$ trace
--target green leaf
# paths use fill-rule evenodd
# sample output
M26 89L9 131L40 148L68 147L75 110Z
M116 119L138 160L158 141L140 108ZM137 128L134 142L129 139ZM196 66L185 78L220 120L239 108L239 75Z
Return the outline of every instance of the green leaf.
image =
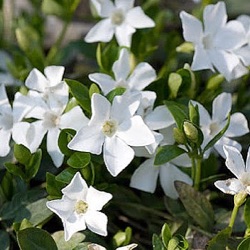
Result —
M116 88L108 93L106 97L107 97L108 100L112 103L115 96L120 95L122 95L126 90L125 88L119 87L117 88Z
M189 104L189 118L191 122L195 124L195 125L199 127L199 119L200 121L199 112L198 105L196 105L194 106L190 101Z
M96 93L100 94L100 90L98 86L97 85L93 83L93 85L92 83L89 89L89 94L90 100L92 96L95 92Z
M247 238L243 240L239 245L237 249L238 250L250 250L250 238Z
M48 232L42 229L36 228L27 228L23 230L22 230L17 233L17 238L18 244L21 250L35 250L33 249L40 250L56 250L58 249L55 242L51 236Z
M170 250L187 250L189 247L188 241L181 235L177 235L175 236L169 241L167 249Z
M31 157L31 153L29 149L22 145L14 144L14 153L15 157L17 160L19 162L24 165L28 163Z
M221 231L209 241L207 250L211 250L226 249L227 243L232 231L231 227L227 227Z
M68 85L70 89L70 93L74 96L82 108L89 113L91 112L91 101L89 95L89 91L87 87L82 84L82 83L75 80L65 79L65 80Z
M87 166L90 162L91 158L90 153L82 152L77 152L73 153L70 157L67 162L67 164L73 168L83 168Z
M8 233L2 230L0 230L0 249L3 250L9 250L10 248L10 241Z
M122 231L117 232L114 236L113 239L114 242L117 247L122 246L128 245L130 242L132 234L132 229L129 227L127 227L124 232Z
M164 250L166 249L163 244L159 236L155 234L153 234L152 240L153 250Z
M226 124L224 128L216 135L215 136L213 139L211 139L205 147L203 151L204 152L210 148L214 146L214 145L224 134L228 128L230 124L230 115L228 115L227 123Z
M24 219L20 222L14 222L13 225L13 229L17 232L24 229L33 227L32 222L31 224L29 220L25 218L26 219Z
M61 189L65 187L65 183L56 179L56 176L48 172L46 175L46 188L47 192L49 195L51 199L61 198L62 195L61 190Z
M75 174L78 170L73 168L69 168L71 167L67 168L61 172L61 173L57 175L55 179L58 181L60 181L60 182L68 184L71 180Z
M34 177L37 173L39 169L41 163L42 157L42 150L40 149L38 149L35 153L31 155L31 158L30 158L28 163L26 165L25 163L26 178L29 180Z
M168 80L168 85L170 89L171 97L172 98L176 98L178 94L178 92L182 83L182 78L180 74L176 73L170 73Z
M22 167L14 164L15 163L10 163L8 162L4 164L8 172L16 176L19 176L21 179L26 181L26 176L22 168L20 168Z
M172 237L172 235L169 227L167 223L165 223L162 228L161 233L162 241L165 247L167 248L169 242Z
M206 87L207 90L217 90L222 83L223 83L225 79L223 75L219 74L212 76L208 81Z
M158 148L157 151L155 158L154 164L157 165L161 165L168 162L173 159L177 157L182 154L186 153L186 151L184 149L180 148L176 145L165 145Z
M70 150L67 146L70 141L76 133L77 132L71 129L63 129L62 131L61 129L58 140L58 145L61 151L65 156L69 156L72 155L73 150Z
M194 188L187 184L179 181L175 181L175 186L177 191L179 195L179 197L185 208L187 212L202 229L209 231L211 231L213 227L214 223L214 212L212 206L205 196L199 192L194 189Z
M247 198L247 199L244 206L244 222L246 223L248 230L250 227L250 198Z
M172 101L166 101L164 102L167 107L171 113L176 123L178 128L181 129L182 129L183 122L186 120L188 120L188 114L187 107L179 103Z
M74 234L73 235L70 239L71 240L65 241L64 238L64 231L60 231L53 233L52 236L54 240L56 243L58 249L61 250L71 250L78 246L80 242L81 243L85 238L85 235L82 233L78 232Z

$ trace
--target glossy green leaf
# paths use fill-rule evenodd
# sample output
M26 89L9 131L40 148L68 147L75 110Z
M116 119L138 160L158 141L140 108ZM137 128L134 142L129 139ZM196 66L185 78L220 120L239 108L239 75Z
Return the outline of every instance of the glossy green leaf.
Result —
M205 230L210 231L212 230L214 223L214 212L211 204L206 197L201 193L197 191L191 186L185 183L179 181L175 181L175 186L177 191L179 195L179 197L185 208L187 212L200 227Z
M122 95L126 90L125 88L119 87L117 88L116 88L108 93L107 95L107 99L112 103L115 96L120 95Z
M56 176L48 172L46 175L46 188L47 192L49 195L51 199L61 198L62 195L61 190L61 189L65 187L65 183L61 181L56 179Z
M67 164L73 168L83 168L87 166L90 162L91 158L90 153L82 152L76 152L74 153L73 153L67 161Z
M92 96L95 92L96 93L100 94L100 90L98 86L97 85L93 83L93 85L92 83L89 89L89 94L90 100Z
M238 250L250 250L250 238L247 238L243 240L239 245L237 249Z
M30 158L29 162L26 164L25 165L26 178L29 180L34 177L37 173L39 169L41 163L42 157L42 150L40 149L38 149Z
M171 231L167 223L165 223L162 228L161 233L161 235L162 241L165 247L167 248L169 242L172 237Z
M19 162L24 165L28 163L31 157L31 153L29 149L22 145L14 144L14 153L15 157L17 160Z
M189 244L187 240L181 235L177 235L170 239L170 240L167 247L168 250L185 250L189 249Z
M77 171L77 169L71 168L69 167L65 169L59 174L55 177L56 180L66 184L68 184L71 180Z
M74 96L82 108L86 111L90 113L91 109L91 101L89 95L89 91L87 87L80 82L77 82L79 81L69 79L65 79L65 80L68 85L70 89L70 93Z
M22 230L17 233L17 238L18 244L21 250L35 250L33 249L40 250L58 250L58 249L55 242L51 236L48 232L42 229L36 228L27 228L23 230Z
M155 234L153 234L152 240L153 250L164 250L166 249L163 244L159 236Z
M58 141L58 145L62 153L66 156L70 156L75 151L70 150L67 145L76 133L77 132L71 129L65 129L61 130L61 131L59 135Z
M227 243L232 231L231 227L227 227L221 231L209 241L208 245L207 250L211 250L226 249Z
M189 117L190 121L196 125L197 126L199 126L199 119L200 121L199 112L198 105L196 105L194 106L190 101L189 104Z
M9 250L10 248L10 242L9 235L6 231L0 230L0 249L3 250Z
M165 145L158 148L157 151L155 158L154 164L157 165L161 165L168 162L181 155L187 152L184 149L180 148L176 145Z

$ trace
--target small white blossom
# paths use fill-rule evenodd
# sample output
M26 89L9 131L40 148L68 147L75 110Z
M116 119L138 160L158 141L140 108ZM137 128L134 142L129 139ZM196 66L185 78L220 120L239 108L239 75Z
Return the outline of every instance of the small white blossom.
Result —
M81 176L78 171L74 176L69 184L64 188L62 190L63 195L61 199L57 200L48 201L46 204L48 208L58 215L61 219L63 223L65 234L65 241L69 240L73 234L79 231L84 230L87 228L95 233L103 236L107 236L107 222L108 220L106 215L100 211L107 202L112 198L112 194L102 191L100 191L91 186L89 188L85 181Z
M214 138L227 124L227 118L231 111L232 105L232 98L231 94L227 93L222 93L215 98L212 105L212 117L208 112L202 105L197 102L192 101L193 105L198 105L200 120L200 125L204 136L204 140L201 146L204 148L210 140ZM230 118L230 123L228 128L222 137L217 141L213 147L221 156L225 158L225 155L223 149L223 145L229 145L234 146L241 150L241 145L236 141L231 138L234 137L238 137L246 134L249 132L248 123L246 118L241 112L237 112L232 114ZM208 150L205 155L207 157L209 154L210 150Z
M220 180L215 182L215 186L223 192L229 194L234 195L240 193L245 193L250 194L250 147L248 150L246 162L246 164L245 164L242 156L238 149L234 147L230 146L224 146L224 150L226 157L226 165L229 170L234 174L236 178L232 178L225 180Z
M135 33L136 29L155 27L154 21L150 18L143 12L142 8L138 6L134 8L134 0L115 0L114 3L110 0L103 0L101 1L92 1L98 13L102 20L95 25L88 33L85 38L85 41L90 43L95 42L109 42L113 37L115 35L117 41L120 46L125 46L130 47L131 45L132 34Z
M112 104L103 96L96 93L92 95L91 103L92 111L92 116L88 124L78 131L74 138L70 142L68 146L70 149L87 152L95 154L101 154L103 150L104 161L108 170L113 176L117 176L123 169L127 167L134 157L134 151L130 146L143 146L151 144L155 141L153 134L145 124L140 116L135 114L136 111L140 103L140 95L134 95L128 96L124 95L115 97Z
M109 93L112 90L118 87L122 87L127 90L134 91L141 91L146 87L152 82L156 80L156 73L154 69L147 63L145 62L139 63L131 73L131 67L129 51L123 47L120 52L118 60L112 65L112 70L114 74L114 78L106 74L100 73L94 73L89 75L89 79L98 84L105 95Z
M195 51L191 69L195 71L197 70L208 69L215 71L215 68L229 81L240 77L248 73L248 69L243 65L238 55L234 52L245 44L245 32L242 24L238 21L234 20L227 22L227 17L225 3L220 1L216 4L207 5L204 9L203 16L203 23L193 16L181 10L180 17L182 22L184 39L189 42L193 43L195 47Z

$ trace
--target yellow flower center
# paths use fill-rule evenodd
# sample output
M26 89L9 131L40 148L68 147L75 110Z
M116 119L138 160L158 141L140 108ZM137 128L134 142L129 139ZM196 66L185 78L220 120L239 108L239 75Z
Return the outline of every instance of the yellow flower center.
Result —
M111 20L112 24L117 25L121 25L123 23L124 19L124 15L122 11L122 10L119 9L117 10L112 13Z
M82 214L86 213L88 208L88 204L82 200L80 200L76 202L75 206L75 210L77 214Z
M211 123L209 127L210 129L210 135L212 135L212 136L217 134L220 130L220 126L215 122L213 123Z
M115 133L117 129L117 122L113 120L107 120L109 121L105 121L102 127L102 130L103 134L109 137L112 137Z

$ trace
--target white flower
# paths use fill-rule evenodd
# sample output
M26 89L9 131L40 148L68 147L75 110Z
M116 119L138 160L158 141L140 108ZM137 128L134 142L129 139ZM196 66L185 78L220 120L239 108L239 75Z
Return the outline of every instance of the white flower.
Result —
M85 41L90 43L95 42L108 42L115 36L119 45L124 46L130 47L131 45L132 34L137 30L135 29L155 27L155 23L151 18L147 17L140 6L134 7L134 0L115 0L114 3L110 0L104 0L102 1L98 1L98 4L96 6L96 10L101 18L104 18L94 26L88 33L85 38Z
M103 96L95 93L92 97L91 102L92 112L92 116L87 126L78 131L74 138L70 142L68 146L70 149L87 152L100 155L103 150L104 161L108 170L113 176L117 176L123 169L127 167L134 157L134 150L129 146L144 146L154 142L154 137L149 128L144 123L142 119L139 115L134 115L140 103L140 95L122 96L116 96L114 99L112 104Z
M215 186L223 192L229 194L234 195L242 192L250 194L250 149L249 147L246 162L246 164L245 164L241 154L237 148L230 146L224 146L224 150L226 155L226 165L229 170L234 174L236 178L232 178L230 179L217 181L215 182Z
M118 87L122 87L128 90L135 91L135 90L140 91L147 87L151 82L155 81L157 76L155 71L148 63L144 62L138 64L135 68L131 74L131 66L130 62L129 53L127 49L123 48L120 52L118 60L112 65L112 70L114 74L114 78L106 74L100 73L94 73L89 75L89 79L98 84L105 95L109 93L112 90Z
M201 146L204 148L208 142L218 134L226 125L228 116L231 111L232 105L232 98L231 94L227 93L222 93L215 98L212 105L212 118L206 109L202 105L197 102L191 101L194 105L198 104L200 119L200 125L204 136L204 140ZM238 112L231 115L229 127L221 138L215 144L213 148L223 157L226 158L223 149L223 145L229 145L237 147L240 151L241 145L237 142L230 138L234 137L238 137L246 134L249 132L248 123L246 117L241 113ZM206 155L207 157L209 154L209 149Z
M228 81L242 76L248 73L247 67L244 67L238 56L233 52L245 44L245 34L243 26L240 22L235 20L227 22L227 17L225 3L223 2L219 2L214 5L207 5L204 9L203 17L204 25L198 19L184 11L179 14L182 22L184 39L189 42L193 43L195 47L195 51L192 65L191 66L192 70L196 70L209 69L213 71L215 67Z
M104 247L97 244L91 243L93 244L89 244L88 247L89 250L106 250L106 248L104 248ZM137 247L137 244L132 244L125 246L116 248L116 250L131 250Z
M91 186L89 188L85 181L81 176L79 172L77 172L68 185L64 188L62 190L63 195L61 199L57 200L48 201L46 204L48 208L58 215L61 219L63 223L65 234L65 241L68 241L74 233L86 229L86 227L93 232L100 235L105 236L107 235L107 217L104 213L100 212L104 205L112 198L111 194L106 192L100 191Z
M21 121L22 119L31 108L29 105L26 105L26 101L24 97L18 92L16 93L14 98L13 107L11 107L11 106L8 99L5 88L3 84L1 84L0 87L0 142L1 140L0 147L0 156L3 157L7 155L10 151L10 147L9 143L10 143L11 136L13 133L13 126L17 123Z
M47 151L51 157L56 167L61 166L64 156L60 150L58 145L58 141L59 135L61 130L67 128L78 130L83 126L87 124L88 120L84 114L79 106L74 107L69 112L64 113L68 100L67 96L60 97L60 102L55 98L58 96L54 96L53 101L48 103L43 99L39 93L31 90L26 98L26 101L28 99L31 106L35 104L35 106L30 112L26 114L25 118L36 118L37 120L31 123L25 122L20 122L15 124L13 128L13 138L17 144L21 144L27 147L32 153L36 151L40 145L46 133L47 133ZM62 88L65 87L62 85L58 85Z

